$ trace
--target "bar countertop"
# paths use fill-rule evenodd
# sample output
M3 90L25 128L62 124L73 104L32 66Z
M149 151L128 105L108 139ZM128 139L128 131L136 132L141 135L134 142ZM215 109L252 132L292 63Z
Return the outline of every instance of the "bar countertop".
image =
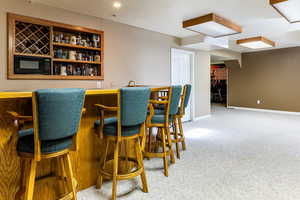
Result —
M33 90L0 90L0 100L10 99L27 98L31 98ZM90 89L86 89L86 95L93 95L112 94L116 94L118 90L118 88L106 88L102 89L96 88L88 88ZM146 87L150 87L152 91L164 89L165 88L169 86L149 85L144 86ZM136 85L136 87L141 87L141 85Z

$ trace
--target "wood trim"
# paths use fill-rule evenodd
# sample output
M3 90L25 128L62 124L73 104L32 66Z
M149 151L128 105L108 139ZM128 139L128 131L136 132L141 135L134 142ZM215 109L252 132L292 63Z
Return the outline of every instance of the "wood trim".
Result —
M233 30L236 32L235 34L241 33L243 31L241 26L236 24L233 22L227 19L217 15L213 13L212 13L199 17L184 21L183 24L183 28L185 28L189 30L193 31L195 30L191 30L189 27L204 23L208 22L213 21L224 26ZM222 36L218 36L216 37L220 37ZM221 35L224 36L226 35ZM195 32L197 32L196 30Z
M26 22L42 25L47 26L51 26L63 28L69 29L81 32L88 32L97 34L101 34L105 32L99 30L78 26L67 24L57 22L43 19L39 18L32 17L28 16L20 15L12 13L8 13L8 17L17 20L26 20Z
M233 22L227 19L214 14L213 17L214 17L214 21L220 24L221 24L226 27L236 31L237 33L241 33L243 31L241 26L236 24Z
M295 23L299 23L300 21L300 20L296 21L290 21L287 16L286 16L274 5L276 4L288 1L289 0L270 0L270 5L284 18L291 24Z
M33 91L8 91L6 92L0 92L0 100L11 99L28 98L32 98ZM118 89L87 89L85 95L97 95L112 94L116 94L118 93ZM154 86L156 87L151 87L151 91L154 92L155 92L162 90L167 89L170 87L160 86Z
M276 46L276 43L264 37L260 36L256 37L249 38L238 40L236 42L239 46L239 44L248 43L252 42L261 41L274 47Z
M194 18L189 20L183 21L183 28L185 28L199 24L211 21L213 21L214 17L213 18L213 13L211 13L200 17Z
M8 51L7 56L7 66L8 64L7 71L7 76L8 78L12 76L14 73L13 67L12 67L14 62L13 53L14 51L15 53L15 46L14 39L15 31L13 27L15 27L15 20L11 17L12 15L8 13L7 16L7 35L8 39L7 46Z
M48 58L52 58L52 56L50 55L42 55L38 54L32 55L34 54L20 53L13 53L13 55L23 56L38 57Z
M270 0L270 3L271 5L283 2L287 1L289 0Z
M100 53L100 60L102 63L102 65L100 69L101 69L100 74L101 77L104 77L104 65L103 67L104 59L104 33L103 31L100 40L101 38L101 49L102 51Z

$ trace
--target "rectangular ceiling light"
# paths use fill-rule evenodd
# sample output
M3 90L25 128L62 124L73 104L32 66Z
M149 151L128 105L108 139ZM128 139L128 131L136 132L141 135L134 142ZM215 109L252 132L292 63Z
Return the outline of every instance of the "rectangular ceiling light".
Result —
M300 22L300 1L298 0L270 0L270 3L280 15L281 15L290 23L295 23Z
M245 47L253 49L259 49L275 47L275 42L272 41L264 37L252 37L254 38L249 38L245 39L237 40L237 44L242 46Z
M207 35L213 37L221 37L235 34L243 32L242 31L242 27L230 21L215 14L211 13L211 14L188 20L183 22L183 28L199 33Z

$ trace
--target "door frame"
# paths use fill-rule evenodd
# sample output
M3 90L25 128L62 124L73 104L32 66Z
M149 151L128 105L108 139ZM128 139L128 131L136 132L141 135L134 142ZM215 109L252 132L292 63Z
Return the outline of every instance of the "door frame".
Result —
M172 55L174 52L179 52L189 54L191 59L190 74L191 77L190 77L192 88L191 96L190 101L190 121L193 121L195 118L195 108L194 104L195 100L195 84L194 77L195 59L195 52L193 51L183 49L175 48L171 48L170 55L170 84L172 85L173 80L172 79L172 75L173 71L172 64L173 64Z

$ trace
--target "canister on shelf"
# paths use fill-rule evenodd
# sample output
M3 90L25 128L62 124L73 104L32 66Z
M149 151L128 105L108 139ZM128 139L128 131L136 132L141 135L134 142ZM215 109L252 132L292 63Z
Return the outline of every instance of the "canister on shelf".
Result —
M70 43L70 44L75 45L76 45L76 36L71 36Z
M83 46L87 47L88 45L87 41L86 40L82 40L82 42Z
M60 75L65 76L67 75L67 67L65 66L61 66L60 73Z
M69 59L72 60L76 60L76 51L69 51Z
M95 55L94 58L95 62L100 62L100 59L101 61L100 55Z
M81 52L78 52L77 55L77 60L82 60L83 58L83 56Z

